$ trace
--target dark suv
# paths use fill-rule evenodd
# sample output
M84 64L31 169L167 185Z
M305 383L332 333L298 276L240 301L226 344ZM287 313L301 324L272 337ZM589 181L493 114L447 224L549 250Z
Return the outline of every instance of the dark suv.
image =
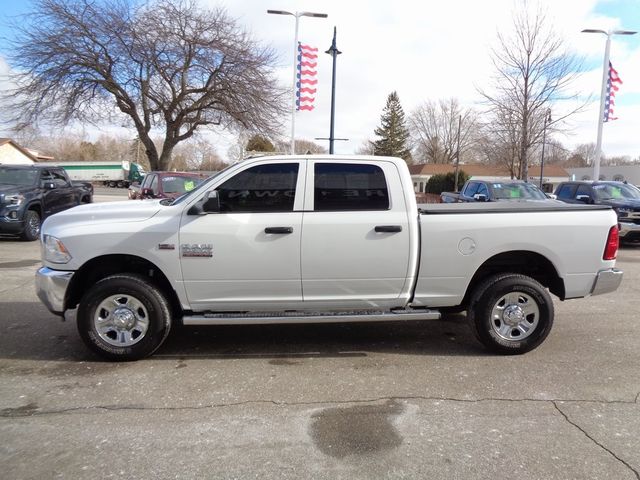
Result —
M610 205L618 214L620 240L624 242L640 242L640 190L636 187L623 182L611 181L574 181L560 183L555 192L557 199L568 203L579 203L603 205Z

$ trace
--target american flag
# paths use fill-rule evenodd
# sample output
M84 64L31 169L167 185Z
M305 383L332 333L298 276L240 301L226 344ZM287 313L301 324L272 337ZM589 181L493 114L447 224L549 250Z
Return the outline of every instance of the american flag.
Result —
M317 73L316 69L317 65L318 49L298 42L298 54L296 92L296 110L314 110L315 95L317 90L316 87L318 81L316 77Z
M619 88L617 84L621 84L623 83L619 76L617 71L612 66L611 62L609 62L608 76L607 80L603 123L611 120L615 120L618 118L613 116L615 103L615 95Z

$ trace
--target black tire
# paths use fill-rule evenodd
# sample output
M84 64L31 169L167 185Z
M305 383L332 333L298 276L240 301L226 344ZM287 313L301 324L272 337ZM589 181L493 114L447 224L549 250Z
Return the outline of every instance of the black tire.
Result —
M37 211L33 210L28 210L25 215L25 226L23 231L21 235L21 238L26 241L36 241L39 237L41 226L41 220L40 216Z
M533 278L517 274L500 274L489 277L474 290L467 312L467 317L479 341L488 349L496 353L508 355L522 354L533 350L545 340L553 326L554 312L553 301L545 288Z
M171 328L171 311L167 300L161 290L142 276L134 274L117 274L104 278L91 287L84 295L78 307L77 325L81 338L90 349L105 359L112 361L130 361L145 358L157 350L167 337ZM102 324L102 329L98 331L97 324ZM129 322L128 326L123 323Z

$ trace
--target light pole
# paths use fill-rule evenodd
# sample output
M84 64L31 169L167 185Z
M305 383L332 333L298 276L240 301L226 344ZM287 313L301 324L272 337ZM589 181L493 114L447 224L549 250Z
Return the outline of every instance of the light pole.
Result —
M546 132L548 125L551 121L551 110L547 109L544 120L543 129L542 155L541 158L540 181L539 186L541 191L543 188L543 181L544 159L545 152L546 136Z
M296 13L280 10L267 10L267 14L290 15L295 17L295 33L294 38L293 61L292 108L291 135L291 154L295 155L295 124L296 102L296 94L297 72L296 68L298 52L298 39L299 21L300 17L328 18L328 15L324 13L304 12L294 12Z
M593 180L599 181L600 170L602 135L604 119L605 101L607 89L607 84L609 72L609 58L611 38L612 35L632 35L638 32L634 31L622 30L611 30L607 31L596 29L584 29L581 33L601 33L607 36L604 56L603 69L601 92L596 148L594 163L594 169Z
M334 25L334 31L332 43L331 47L324 53L331 54L333 60L332 79L331 111L330 116L330 125L329 146L330 144L329 153L334 155L334 142L335 138L334 133L335 109L335 95L336 73L336 65L337 55L343 53L337 49L336 40L337 30Z

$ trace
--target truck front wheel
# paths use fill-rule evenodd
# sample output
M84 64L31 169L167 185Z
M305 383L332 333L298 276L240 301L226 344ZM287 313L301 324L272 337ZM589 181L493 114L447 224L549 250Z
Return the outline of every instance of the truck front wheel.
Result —
M88 290L83 297L78 308L77 325L81 338L90 349L107 360L116 361L128 361L141 359L150 355L159 348L168 335L171 325L171 316L168 302L160 290L143 276L132 274L118 274L109 276L99 281Z
M545 288L533 278L517 274L500 274L489 277L477 287L472 296L467 315L471 325L481 343L491 351L501 354L522 354L534 349L542 343L550 332L553 323L554 313L553 301Z
M22 239L28 241L34 241L38 239L40 232L41 224L41 220L40 216L37 211L33 210L28 210L26 213L24 222L25 226L21 236Z

